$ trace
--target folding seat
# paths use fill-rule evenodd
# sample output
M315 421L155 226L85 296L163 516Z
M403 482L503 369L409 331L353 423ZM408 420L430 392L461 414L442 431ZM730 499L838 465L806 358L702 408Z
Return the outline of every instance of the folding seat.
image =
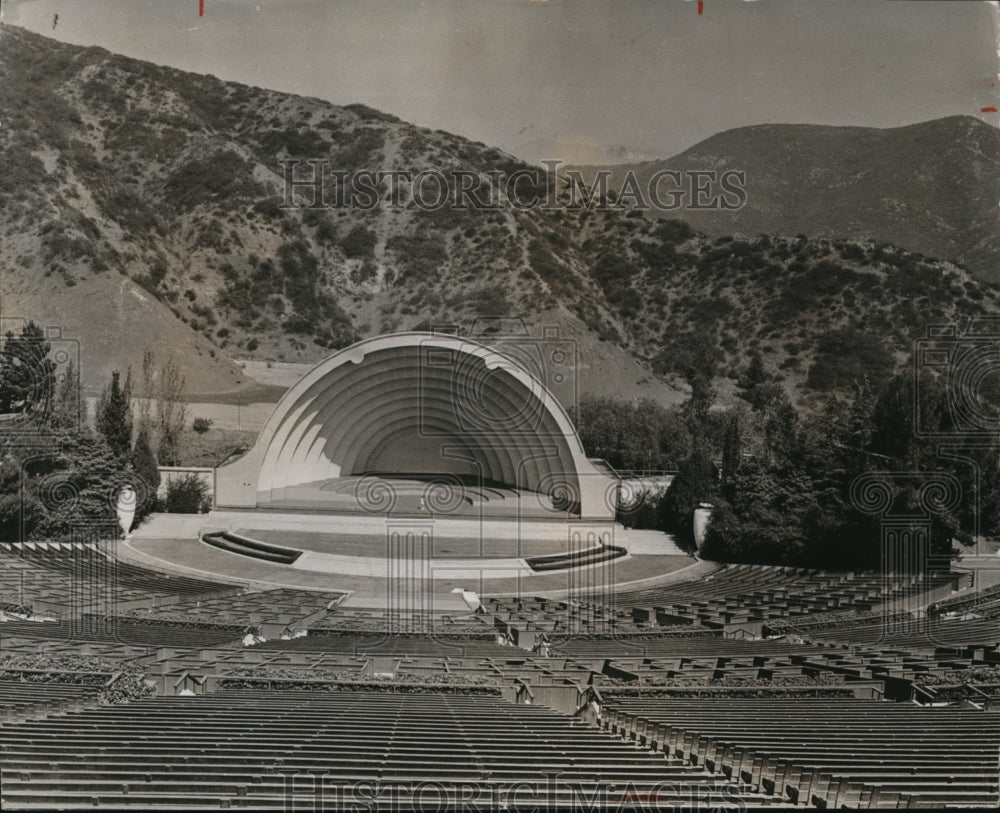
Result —
M843 778L831 784L828 800L831 806L851 808L858 808L861 802L861 798L864 791L864 784Z
M836 788L836 784L831 774L815 769L810 772L808 784L804 793L808 801L806 803L816 807L826 807L830 805L829 799L832 785L835 793Z
M789 761L786 765L784 780L784 794L795 803L808 804L808 794L811 781L812 769L808 769Z

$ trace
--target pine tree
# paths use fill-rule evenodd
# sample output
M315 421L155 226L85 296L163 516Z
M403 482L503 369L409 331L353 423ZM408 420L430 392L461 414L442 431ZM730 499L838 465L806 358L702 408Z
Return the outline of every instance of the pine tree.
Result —
M0 540L14 542L25 541L32 533L35 526L44 514L44 510L30 486L32 480L26 477L22 461L11 449L5 449L0 452Z
M71 430L79 428L81 421L81 400L79 374L71 359L66 368L63 378L57 385L53 404L51 422L52 428L56 430Z
M45 338L43 329L33 322L28 321L18 336L8 330L0 354L0 414L19 413L33 415L42 420L48 417L52 404L55 382L55 365L49 356L51 345Z
M661 520L663 528L674 532L680 541L693 546L693 516L700 502L715 500L716 488L715 469L706 446L700 439L695 437L691 454L682 463L661 503Z
M848 435L847 439L856 449L867 449L871 442L872 432L872 418L875 396L869 379L866 375L861 382L855 382L853 400L849 414L847 431Z
M723 447L722 462L722 481L724 490L728 490L731 486L736 473L742 460L742 443L739 416L734 413L727 424Z
M755 392L757 388L770 382L772 377L767 373L759 348L755 346L752 351L748 366L737 383L741 391L738 395L753 406L755 402Z
M119 385L119 374L116 370L112 375L112 382L102 395L97 416L97 429L104 438L113 453L118 457L123 458L129 455L131 448L132 420L129 397L131 388L131 376L127 376L125 388Z
M149 442L149 433L145 426L139 429L132 455L132 464L135 474L143 481L144 490L139 493L145 498L137 508L137 518L144 516L154 509L156 502L156 493L160 483L160 476L155 458Z
M714 381L723 355L718 346L713 331L703 326L698 326L690 331L674 335L664 349L653 362L654 369L659 375L680 374L691 389L690 399L683 405L683 414L692 434L702 434L705 430L707 417L716 395Z
M49 465L49 476L61 483L59 491L49 488L36 495L45 510L31 535L37 538L52 539L64 537L83 524L90 525L100 524L112 528L117 527L115 512L117 494L127 479L122 471L122 458L115 454L103 435L82 431L78 433L69 433L60 438ZM45 478L38 478L44 487Z
M781 463L787 461L796 446L798 427L798 414L784 390L779 390L768 404L764 414L765 460Z

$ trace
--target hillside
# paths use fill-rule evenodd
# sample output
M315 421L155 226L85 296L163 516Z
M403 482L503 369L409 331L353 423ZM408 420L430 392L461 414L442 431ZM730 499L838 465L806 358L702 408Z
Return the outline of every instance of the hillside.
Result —
M85 385L99 387L113 366L137 365L144 349L169 347L187 356L188 388L196 392L226 391L242 381L228 357L311 362L362 336L438 323L471 322L476 315L523 317L529 325L554 325L577 341L592 367L588 379L597 390L639 386L639 391L661 399L680 398L612 344L602 348L579 320L543 291L527 260L527 246L539 227L532 212L459 212L387 207L281 211L282 158L327 158L331 168L352 171L395 168L513 172L527 167L510 156L449 134L414 127L362 106L346 108L157 67L95 49L72 47L8 26L2 27L0 113L6 125L0 135L7 169L0 184L4 215L0 230L4 261L0 291L5 316L27 314L82 340ZM115 308L123 301L137 319L122 318Z
M695 228L715 236L740 233L820 236L885 242L964 265L984 280L1000 281L1000 130L973 117L957 116L891 129L774 124L738 128L712 136L671 159L627 165L579 168L591 183L598 168L612 171L610 189L618 189L626 171L634 172L644 189L650 177L658 171L738 170L746 173L747 204L736 211L688 211L683 214Z
M678 402L685 397L682 365L692 341L709 343L718 362L718 390L724 400L754 345L799 402L848 389L859 374L878 375L904 360L926 324L1000 311L998 292L957 266L867 240L705 236L679 221L660 221L618 211L517 208L505 194L546 197L553 179L506 181L528 167L510 155L447 133L420 128L359 105L343 107L138 62L97 49L68 46L5 25L0 30L0 139L6 170L0 180L0 304L3 316L27 316L81 338L84 380L91 390L106 381L109 370L137 363L146 347L182 355L191 393L226 393L248 384L235 359L312 362L360 337L439 324L473 325L477 317L502 317L536 331L551 325L580 346L580 392ZM462 171L485 185L502 179L494 210L421 207L383 187L367 205L283 210L282 159L325 159L331 171Z

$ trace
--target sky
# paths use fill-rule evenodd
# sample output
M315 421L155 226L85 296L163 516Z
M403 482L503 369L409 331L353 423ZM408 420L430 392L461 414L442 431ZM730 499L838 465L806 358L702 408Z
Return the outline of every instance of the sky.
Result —
M199 17L199 0L5 0L0 7L3 21L72 43L100 46L130 56L243 83L322 98L338 104L360 102L424 126L444 129L503 149L529 161L550 159L573 163L604 163L669 157L720 131L760 123L803 123L891 127L957 114L975 115L997 126L1000 114L981 110L1000 106L1000 15L996 2L909 2L905 0L703 0L699 15L697 0L204 0L204 15Z

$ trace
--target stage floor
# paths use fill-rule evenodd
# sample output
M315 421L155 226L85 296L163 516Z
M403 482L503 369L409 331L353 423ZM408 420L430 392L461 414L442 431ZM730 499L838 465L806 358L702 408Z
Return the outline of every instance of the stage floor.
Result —
M412 590L412 581L426 582L420 591L442 611L460 609L461 601L450 592L457 587L488 595L576 595L616 586L657 583L683 573L683 578L710 567L680 550L668 535L645 531L630 531L615 523L571 523L540 520L482 520L452 517L431 519L246 510L218 511L197 515L154 514L120 549L122 557L158 569L247 584L255 588L286 587L346 591L348 606L383 608L389 595ZM553 572L535 572L524 558L600 547L600 543L586 538L589 531L628 551L625 556L597 564L576 566ZM303 552L291 565L273 563L209 546L200 539L205 532L228 530L247 538ZM410 542L398 543L410 533Z
M536 492L521 490L510 484L451 474L405 474L376 472L315 481L275 490L261 507L271 510L303 510L369 514L436 517L510 517L566 519L568 506L556 506L550 497Z

